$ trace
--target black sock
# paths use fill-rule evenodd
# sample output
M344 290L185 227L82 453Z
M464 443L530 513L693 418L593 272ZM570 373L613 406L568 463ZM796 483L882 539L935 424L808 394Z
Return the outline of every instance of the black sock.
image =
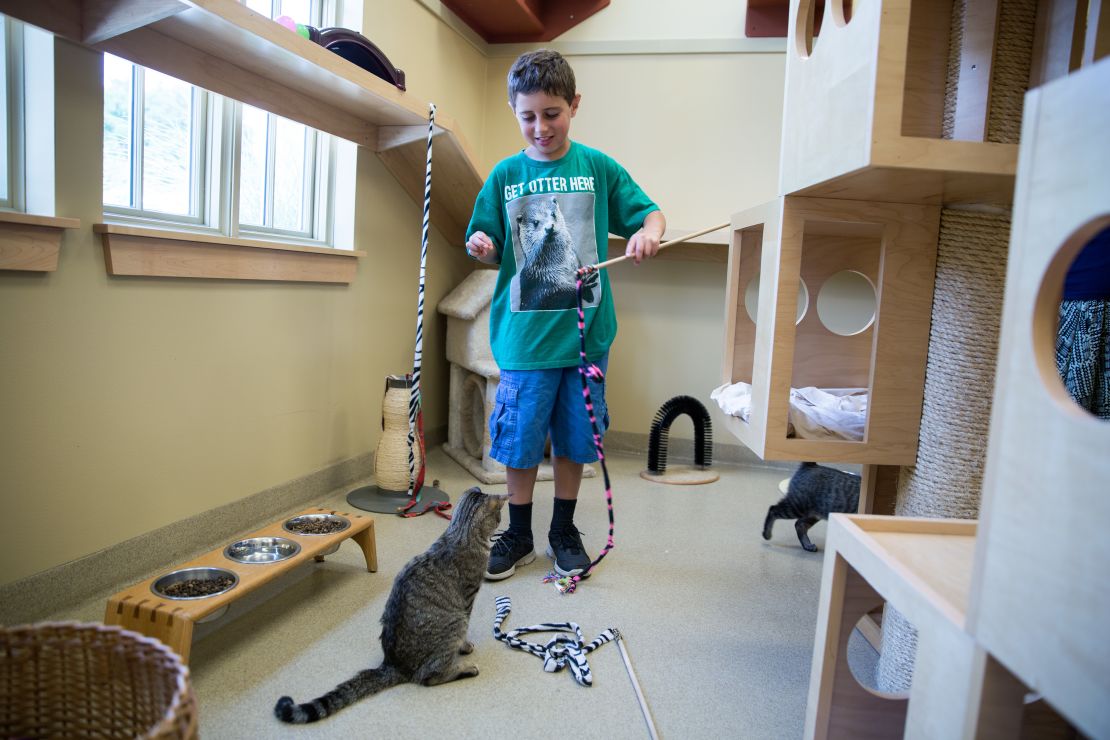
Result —
M573 526L573 520L577 499L568 499L554 498L553 513L550 528L551 533L563 530Z
M532 538L531 520L532 516L532 503L524 504L516 504L508 503L510 523L508 530L514 534L525 536L530 539Z

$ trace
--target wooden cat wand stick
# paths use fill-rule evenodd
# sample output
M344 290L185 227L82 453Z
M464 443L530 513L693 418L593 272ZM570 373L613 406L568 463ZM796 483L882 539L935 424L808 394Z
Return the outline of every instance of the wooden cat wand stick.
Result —
M632 665L627 651L624 645L624 637L618 630L614 630L616 643L631 681L643 714L651 740L658 740L658 733L651 714Z
M725 222L666 242L659 245L659 250L669 247L676 244L688 241L699 236L726 228L730 226L730 222ZM623 255L594 265L584 266L578 270L578 276L586 275L622 261L628 259L628 255Z

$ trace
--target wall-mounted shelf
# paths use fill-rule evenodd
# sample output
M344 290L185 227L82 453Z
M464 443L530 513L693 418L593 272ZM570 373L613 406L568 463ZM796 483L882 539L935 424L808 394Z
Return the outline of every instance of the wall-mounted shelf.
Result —
M513 43L549 41L564 33L609 5L609 0L442 0L444 4L472 28L488 43Z
M76 0L41 3L0 0L1 12L212 91L373 149L414 200L421 204L423 194L428 104L233 0ZM436 116L431 221L450 241L460 243L483 178L456 122L440 110Z
M34 215L12 212L0 211L0 270L12 270L42 272L56 271L58 265L62 236L65 229L80 228L79 219Z

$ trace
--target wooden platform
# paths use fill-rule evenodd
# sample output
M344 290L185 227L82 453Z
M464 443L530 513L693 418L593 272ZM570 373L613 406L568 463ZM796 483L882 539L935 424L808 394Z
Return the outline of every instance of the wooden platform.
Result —
M299 512L237 539L260 537L285 537L298 543L302 547L296 555L280 562L249 564L233 561L224 555L225 544L193 560L168 569L109 598L104 618L105 624L121 626L160 640L180 655L185 663L189 658L194 624L310 559L323 560L323 555L347 539L352 539L362 548L368 572L376 572L377 566L374 521L372 517L315 507ZM230 591L210 597L192 600L167 599L154 593L151 586L155 581L172 571L195 567L218 567L234 572L240 580ZM300 535L283 530L283 523L290 518L308 514L333 514L347 518L352 524L345 530L327 535Z
M972 639L964 630L974 558L977 522L967 521L834 514L830 516L805 731L806 738L882 738L907 736L924 737L959 737L944 719L959 719L923 715L921 709L938 706L934 701L950 691L964 696L976 672L971 665L977 658ZM862 686L851 674L847 661L847 642L858 621L884 602L891 604L919 629L918 664L910 697L881 695Z

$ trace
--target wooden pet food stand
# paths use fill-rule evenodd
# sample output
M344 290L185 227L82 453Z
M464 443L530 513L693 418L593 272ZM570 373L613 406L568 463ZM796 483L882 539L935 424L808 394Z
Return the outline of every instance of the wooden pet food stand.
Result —
M368 572L376 572L377 566L374 520L368 516L315 508L310 508L246 535L242 539L261 537L285 537L298 543L302 547L296 555L274 563L241 563L225 557L223 546L170 570L202 567L227 569L238 577L237 585L225 592L208 598L179 600L162 597L152 590L152 584L170 571L163 572L114 595L108 601L104 620L106 624L121 626L160 640L181 656L183 662L188 662L194 626L197 622L282 575L311 558L322 561L326 553L346 539L352 539L362 548ZM282 529L284 522L293 517L313 514L333 514L347 518L351 525L342 531L324 535L302 535Z

